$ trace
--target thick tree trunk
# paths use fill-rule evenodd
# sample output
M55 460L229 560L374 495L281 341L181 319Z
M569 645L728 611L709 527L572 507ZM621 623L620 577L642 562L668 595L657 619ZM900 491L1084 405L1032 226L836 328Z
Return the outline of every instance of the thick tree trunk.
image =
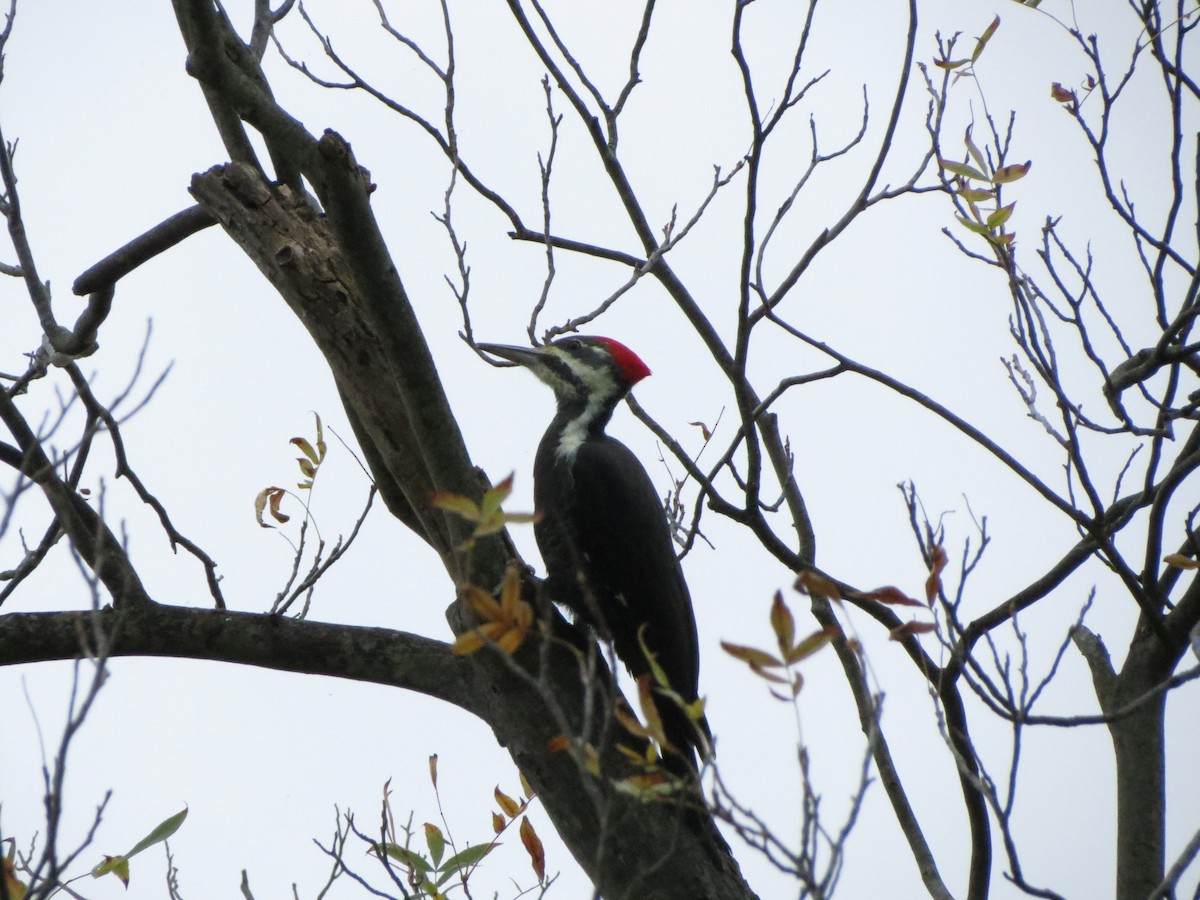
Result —
M1101 638L1084 628L1079 628L1074 637L1091 670L1096 692L1103 714L1115 717L1107 724L1114 748L1117 782L1116 900L1145 900L1162 881L1165 865L1165 691L1155 692L1169 676L1173 665L1157 632L1140 626L1121 672L1116 674Z
M472 660L484 669L480 683L488 685L486 701L463 705L486 720L537 792L561 837L605 898L745 898L753 896L725 842L707 815L690 823L677 804L643 802L618 791L610 781L587 773L569 754L547 749L565 726L578 734L587 728L580 668L574 652L542 654L529 650L519 662L487 651ZM396 360L382 350L389 343L375 331L380 327L361 294L347 252L324 217L317 215L308 201L286 188L267 185L253 167L235 162L194 177L191 191L269 279L304 324L329 363L358 436L368 442L366 457L380 485L393 484L389 508L440 552L452 576L458 571L454 540L432 515L427 500L434 486L426 470L414 462L422 445L428 450L429 437L408 415L402 380L395 376ZM504 542L494 537L477 540L472 552L473 580L485 585L498 584L508 552ZM626 765L610 747L600 760L605 773L626 774ZM560 617L554 616L557 629L567 627Z

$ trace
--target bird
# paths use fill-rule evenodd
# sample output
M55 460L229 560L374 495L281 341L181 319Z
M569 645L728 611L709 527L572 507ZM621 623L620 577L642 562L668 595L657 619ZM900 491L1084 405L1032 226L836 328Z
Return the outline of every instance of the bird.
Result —
M696 753L707 759L712 735L702 713L689 715L656 681L647 651L683 703L693 707L698 696L699 645L692 603L663 505L647 472L630 448L604 432L618 404L651 370L632 350L614 339L594 336L571 336L536 347L478 344L480 350L528 369L555 392L557 410L537 449L533 469L536 540L545 565L547 594L603 640L611 640L616 654L634 678L647 674L667 742L662 758L663 768L681 779L696 779Z

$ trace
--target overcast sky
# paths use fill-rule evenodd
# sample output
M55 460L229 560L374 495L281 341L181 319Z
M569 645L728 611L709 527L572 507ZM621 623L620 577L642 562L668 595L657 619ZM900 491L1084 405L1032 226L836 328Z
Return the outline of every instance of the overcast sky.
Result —
M64 849L78 842L105 790L114 791L101 830L79 869L126 849L160 820L188 804L190 819L172 843L184 897L233 897L243 867L258 897L315 896L329 865L311 839L329 840L336 805L373 830L383 783L391 778L395 813L439 822L425 760L439 753L443 802L455 838L474 843L489 837L492 787L518 792L516 769L485 726L453 708L382 687L189 661L120 659L72 750ZM149 406L124 427L132 464L186 533L218 560L232 609L266 610L291 568L290 545L255 523L251 502L261 487L298 480L290 437L312 434L312 413L351 440L326 366L282 301L221 232L210 228L121 282L97 354L82 363L103 399L126 386L152 323L138 397L168 365L171 372ZM183 70L184 52L168 3L72 4L45 0L20 7L0 86L0 128L14 142L26 227L63 319L73 319L72 279L121 244L189 204L189 176L226 160L198 88ZM973 581L969 610L986 611L1043 570L1076 540L1072 527L979 450L881 391L838 379L779 404L826 570L864 587L893 583L917 595L925 577L895 484L913 478L932 518L944 513L952 558L972 532L971 515L986 516L994 542ZM938 230L952 218L944 198L889 205L853 228L788 301L786 312L834 346L910 382L1010 441L1030 468L1059 485L1061 458L1014 394L999 359L1011 354L1004 284L960 256ZM517 472L511 510L530 509L532 453L553 406L550 393L525 373L487 369L457 338L462 315L443 278L456 264L437 222L449 169L429 139L361 94L323 91L284 67L271 49L267 69L277 96L312 132L338 129L379 186L372 198L475 460L495 478ZM934 59L934 32L979 34L997 11L1004 21L979 67L992 113L1019 109L1015 158L1035 160L1013 221L1030 257L1044 216L1063 213L1065 234L1096 241L1099 278L1135 298L1129 245L1106 233L1087 152L1048 93L1050 82L1077 83L1085 63L1049 19L1016 4L923 2L917 59ZM708 515L707 538L685 561L702 639L701 681L726 778L741 798L787 836L798 824L794 716L738 663L721 653L718 641L769 645L769 601L792 577L746 536ZM688 215L708 192L714 164L727 171L746 149L738 79L728 51L728 4L663 3L621 134L634 183L659 226L677 202ZM876 146L902 57L903 10L865 1L832 4L819 19L810 72L831 68L776 149L766 180L772 209L809 153L809 111L828 150L858 131L865 83L872 113L864 149L824 169L766 262L776 278L856 190ZM1113 766L1104 731L1028 733L1016 824L1028 878L1076 898L1112 894ZM461 152L534 225L540 220L537 154L549 145L540 69L500 6L457 10ZM320 583L311 619L394 627L445 639L450 589L433 553L378 506L349 556ZM968 840L953 766L932 725L935 708L899 648L861 617L853 617L882 690L893 749L948 885L962 889ZM636 390L640 404L696 449L695 420L732 428L728 392L667 296L645 283L616 305L599 330L632 345L655 373ZM0 742L1 826L25 846L41 826L39 738L56 747L71 682L70 664L0 668L6 722ZM471 247L473 324L480 340L520 343L545 274L542 249L509 241L507 221L463 190L454 214ZM800 715L825 813L837 824L864 750L852 703L831 653L807 664ZM163 603L207 604L200 565L170 552L159 529L99 454L89 484L124 531L152 595ZM369 2L308 5L339 50L385 89L437 119L437 85L374 26ZM635 250L634 241L568 113L552 193L556 231ZM730 191L674 255L722 335L733 334L739 199ZM843 897L919 896L919 880L880 789L873 787L846 863ZM562 32L606 93L623 84L636 6L561 4ZM1194 683L1172 696L1168 716L1169 858L1195 833L1200 783L1194 762L1200 689ZM369 487L354 458L327 434L331 450L313 498L317 522L327 540L350 531ZM588 310L624 282L626 271L563 255L542 328ZM790 4L761 1L751 9L752 46L765 98L786 74L796 27ZM79 608L88 602L79 574L62 547L3 611ZM1101 575L1090 569L1021 621L1044 665ZM41 337L20 283L0 282L0 371L16 371ZM1148 102L1119 121L1127 161L1152 160L1127 172L1147 216L1155 213L1153 131L1161 114ZM158 848L134 860L132 884L80 882L84 897L161 898L164 861ZM923 151L923 88L915 78L885 180L902 180ZM1071 714L1096 711L1084 662L1069 651L1044 712ZM1119 661L1135 615L1126 595L1099 593L1089 620ZM477 898L533 882L516 834L481 873ZM665 494L678 466L662 463L653 437L622 409L609 429L636 450ZM536 804L532 816L562 882L551 896L583 897L587 884ZM757 374L764 379L824 366L822 359L767 340ZM395 4L395 20L439 54L437 4ZM734 847L751 883L765 898L791 895L791 883L750 850ZM1082 27L1127 44L1130 15L1113 3ZM289 50L333 76L297 16L283 32ZM977 713L975 740L1002 765L1009 733ZM953 137L983 104L966 82L955 91ZM22 402L27 415L56 402L48 379ZM20 559L13 529L0 544L0 570ZM21 521L33 542L46 522L32 502ZM1011 897L998 847L993 897ZM513 531L526 559L539 560L530 529ZM235 21L249 24L248 2L228 3ZM330 897L362 895L346 881ZM1132 315L1130 343L1144 346Z

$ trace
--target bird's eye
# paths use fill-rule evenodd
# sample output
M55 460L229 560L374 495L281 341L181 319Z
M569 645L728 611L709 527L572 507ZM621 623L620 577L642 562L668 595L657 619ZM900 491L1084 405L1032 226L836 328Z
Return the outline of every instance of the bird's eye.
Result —
M564 341L561 346L565 349L570 350L574 350L578 349L582 346L582 342L576 338L571 338Z

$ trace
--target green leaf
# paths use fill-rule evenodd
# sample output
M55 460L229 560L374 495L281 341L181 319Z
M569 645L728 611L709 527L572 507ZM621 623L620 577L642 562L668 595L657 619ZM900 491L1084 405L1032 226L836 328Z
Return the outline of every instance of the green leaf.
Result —
M309 442L305 438L299 437L295 437L289 442L297 446L314 465L321 461L317 452Z
M989 181L988 177L978 170L965 163L960 163L939 158L939 165L946 171L962 177L983 181Z
M411 870L421 879L425 878L432 868L429 862L420 854L399 845L390 843L385 843L381 845L375 845L376 853L381 848L388 857L396 860Z
M1010 217L1015 206L1015 202L999 208L988 215L987 220L987 224L991 229L996 229L1003 225Z
M994 199L994 190L987 190L971 188L961 188L956 193L965 200L971 203L976 203L985 202Z
M971 135L972 127L968 126L965 131L964 142L970 156L979 168L981 172L988 168L987 164L980 149L974 143Z
M443 869L458 871L476 865L488 854L501 844L493 842L485 844L480 844L473 847L469 847L455 854L446 860L443 865Z
M440 869L442 873L436 883L439 888L453 877L477 865L490 851L501 844L495 842L468 847L445 860Z
M499 510L505 499L511 494L515 473L511 473L505 479L489 488L484 494L480 506L482 514L481 518L486 519Z
M129 881L129 862L127 856L120 856L112 857L106 856L102 863L93 868L91 873L93 878L98 878L110 873L116 875L127 888Z
M980 223L971 221L957 214L955 217L959 223L974 233L986 236L990 235L991 231L987 225Z
M149 847L166 840L178 830L188 815L188 808L186 808L162 821L147 835L125 854L126 858L131 858Z
M998 28L1000 24L1000 17L997 15L979 38L971 57L971 62L974 63L981 55L986 45Z
M445 492L437 492L432 495L431 500L434 506L447 511L452 512L469 521L478 522L481 518L481 510L475 502L466 496Z
M438 867L444 852L445 846L445 842L442 833L438 827L431 823L425 823L424 828L426 840L434 866Z

